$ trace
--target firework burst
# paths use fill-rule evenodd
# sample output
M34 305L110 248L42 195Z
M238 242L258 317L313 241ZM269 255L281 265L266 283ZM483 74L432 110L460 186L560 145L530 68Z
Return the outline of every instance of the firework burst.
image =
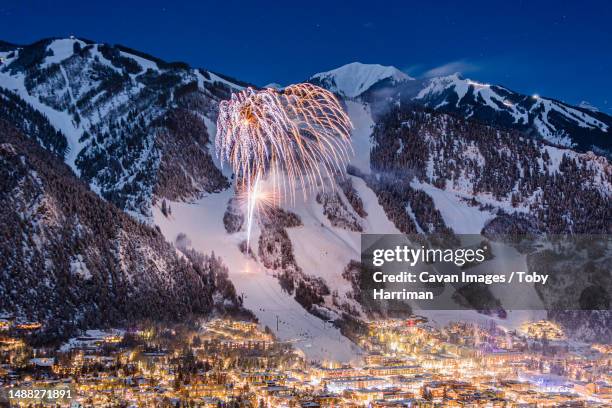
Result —
M246 202L247 216L247 249L255 211L279 205L281 198L289 198L293 203L300 188L304 197L319 188L325 189L325 179L345 171L351 150L350 138L351 122L334 95L330 92L311 84L305 83L290 86L281 91L269 88L258 91L250 88L232 95L231 99L220 103L217 124L216 150L222 164L227 161L234 171L238 190ZM268 181L263 188L263 179Z
M351 151L350 138L351 122L333 94L312 84L305 83L290 86L281 91L270 88L258 91L248 88L232 96L231 100L221 102L217 124L216 151L222 162L228 162L235 172L239 186L249 192L257 180L271 176L275 196L295 200L296 191L301 188L304 197L319 186L324 186L326 178L344 171Z

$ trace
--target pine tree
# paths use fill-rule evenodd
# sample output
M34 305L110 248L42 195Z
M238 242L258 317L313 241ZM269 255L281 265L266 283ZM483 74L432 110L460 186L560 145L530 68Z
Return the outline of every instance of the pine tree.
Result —
M162 214L166 217L168 217L169 213L168 211L168 207L165 199L163 199L162 202L161 206L161 210Z

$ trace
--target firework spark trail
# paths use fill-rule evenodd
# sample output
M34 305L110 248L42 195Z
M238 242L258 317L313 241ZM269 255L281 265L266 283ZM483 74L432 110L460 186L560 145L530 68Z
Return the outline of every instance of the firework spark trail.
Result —
M247 254L250 250L250 240L252 224L252 220L254 216L255 209L258 201L258 196L260 192L260 183L261 179L259 175L255 179L252 190L249 190L247 194L247 248Z
M277 178L275 187L285 198L289 196L293 202L298 187L302 188L305 198L308 191L315 191L318 182L323 184L324 178L344 170L351 151L350 138L351 122L332 93L311 84L300 84L287 87L283 92L268 88L257 92L249 88L232 96L232 100L220 102L216 148L222 162L226 161L232 166L239 182L244 187L251 186L258 175L266 175L273 169L287 175L288 183L282 186Z
M289 86L281 91L270 88L258 91L248 88L232 96L230 100L220 102L217 124L216 150L222 164L226 161L233 168L239 188L250 196L247 212L249 234L254 210L257 193L253 194L255 188L259 189L262 178L271 174L273 197L288 198L294 203L297 189L301 188L305 199L308 192L314 192L320 184L323 189L327 178L344 171L352 150L350 140L351 122L334 95L330 92L314 85L305 83Z

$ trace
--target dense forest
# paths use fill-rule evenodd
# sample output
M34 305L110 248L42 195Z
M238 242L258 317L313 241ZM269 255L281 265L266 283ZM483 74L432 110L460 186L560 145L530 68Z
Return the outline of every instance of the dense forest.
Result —
M175 248L167 242L158 230L135 220L91 191L58 157L51 156L38 145L5 122L0 120L0 204L4 210L0 214L0 311L25 319L41 321L49 338L66 335L77 328L125 324L141 318L178 319L193 315L205 315L230 308L240 309L240 302L227 278L227 272L219 259L214 257L178 256Z
M495 211L499 217L510 217L522 225L528 225L531 231L554 233L612 233L612 167L606 158L590 153L581 154L570 150L555 147L512 130L504 130L445 114L414 107L394 108L380 119L374 129L371 157L372 168L376 171L376 178L368 181L379 196L380 201L390 217L403 232L418 232L412 220L405 216L404 206L410 205L422 230L426 232L443 232L445 227L430 198L410 185L413 179L432 184L440 189L450 189L463 193L470 205Z

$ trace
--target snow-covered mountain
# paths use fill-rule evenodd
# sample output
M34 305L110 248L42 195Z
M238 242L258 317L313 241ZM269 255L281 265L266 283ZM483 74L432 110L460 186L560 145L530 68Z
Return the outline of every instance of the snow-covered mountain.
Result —
M485 123L489 123L508 128L513 128L546 140L556 145L575 148L582 151L590 150L612 152L612 117L583 107L575 107L554 99L536 95L527 96L510 90L501 86L483 83L464 78L456 74L427 80L412 100L437 110L458 114L466 118L472 118Z
M240 305L232 286L227 280L227 272L217 258L187 253L182 256L167 242L159 231L132 218L88 189L61 160L0 118L0 287L0 313L22 320L41 322L48 339L69 335L74 329L126 324L140 318L175 319L191 315L240 310Z
M378 104L374 110L386 111L388 107L398 102L421 105L436 110L454 114L470 119L506 128L515 129L532 136L546 140L553 144L564 147L571 147L583 152L590 150L612 156L612 117L583 104L575 107L554 99L536 95L524 95L498 85L483 83L465 78L457 74L415 80L393 67L352 63L333 70L313 75L308 81L321 85L343 97L357 98Z
M366 181L357 194L371 208L378 208L397 231L405 233L487 234L508 233L609 233L612 229L612 167L607 158L598 155L609 150L611 117L580 107L573 107L553 99L519 94L503 87L481 83L454 75L423 80L373 81L374 85L360 93L354 86L350 97L338 87L336 79L325 72L313 78L331 78L327 81L314 81L343 97L356 128L354 138L356 156L352 163L353 185ZM340 201L324 201L319 205L330 221L330 239L321 244L313 239L302 245L302 231L291 234L292 241L299 249L296 258L304 264L310 259L323 259L311 271L344 271L341 276L328 272L325 281L342 282L342 277L354 283L360 267L349 261L344 268L326 259L329 247L344 248L357 219L360 225L369 221L347 211L350 206L343 195ZM573 335L584 338L609 335L611 314L603 312L593 319L582 313L580 318L563 322ZM513 312L502 325L525 318ZM364 198L367 190L376 196L377 206ZM349 298L355 298L358 289L354 287L343 293ZM549 317L555 319L565 314L551 312ZM380 221L374 232L385 230ZM359 308L353 315L368 312ZM343 228L344 233L332 232ZM435 318L440 314L430 313Z
M365 64L357 62L353 62L345 65L333 70L316 74L311 77L308 81L326 88L344 97L350 98L354 98L374 89L382 87L396 86L405 82L413 80L411 77L394 67L375 64Z
M171 290L162 295L177 297L179 311L195 292L177 295L175 278L193 282L192 266L202 261L191 250L220 257L244 302L264 324L275 329L278 315L287 317L275 330L280 339L297 341L310 356L349 359L355 353L349 341L324 322L331 320L345 332L360 320L386 313L363 306L358 297L360 233L443 232L448 234L517 231L574 233L583 232L611 233L612 169L603 153L609 140L610 117L581 107L572 107L552 99L520 95L505 88L453 76L416 81L393 67L352 63L309 79L339 94L355 127L352 136L354 152L348 178L328 181L338 187L286 205L254 227L251 239L253 256L245 256L244 208L234 200L231 171L219 167L210 150L214 135L218 102L248 84L212 72L162 60L125 47L69 38L43 40L26 47L0 43L0 120L42 147L35 156L65 162L74 173L70 181L80 184L78 197L99 197L91 207L117 212L123 224L102 237L116 246L130 248L129 260L145 266L135 271ZM8 251L15 246L44 264L50 245L59 248L60 236L30 234L40 223L40 213L29 213L39 207L38 194L13 197L14 186L8 186L0 197L24 220L32 239L17 239L21 233L3 235L2 247ZM83 254L80 247L58 249L63 259L54 273L61 275L87 267L94 276L108 276L97 256ZM49 194L68 209L58 219L74 230L85 217L92 232L100 228L99 220L64 196ZM171 244L164 242L154 229L136 223L112 205L157 226ZM4 308L14 307L27 297L27 287L22 285ZM162 266L160 258L187 262L176 270ZM80 280L69 281L64 290L83 294ZM27 276L49 278L49 269L27 270ZM118 264L113 275L130 279L124 264ZM13 147L6 147L6 160L17 162ZM41 168L33 166L27 178L32 184ZM127 284L127 289L111 295L120 299L135 288ZM100 278L91 289L106 288L108 279ZM18 277L25 269L8 267L9 272ZM6 165L6 180L18 177ZM109 248L100 244L97 253L108 254ZM33 251L39 239L43 250ZM208 257L206 265L220 266ZM595 153L583 153L596 145ZM142 237L154 237L154 245Z
M0 91L8 105L3 107L4 117L23 131L36 126L40 119L19 112L31 109L46 117L57 134L43 128L25 133L43 141L43 145L65 158L67 164L96 191L104 198L135 214L150 216L152 204L158 199L187 199L227 187L228 183L214 165L209 150L209 123L215 120L217 103L242 86L209 71L193 69L182 63L170 63L119 45L98 44L74 38L42 40L24 47L4 45L0 55L3 59L0 69Z

